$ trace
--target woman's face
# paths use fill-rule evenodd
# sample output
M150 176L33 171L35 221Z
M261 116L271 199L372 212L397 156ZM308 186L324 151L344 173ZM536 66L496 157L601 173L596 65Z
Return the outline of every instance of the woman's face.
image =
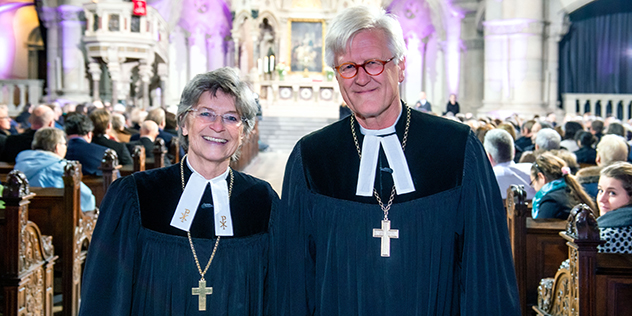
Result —
M601 215L627 205L630 203L630 198L623 186L620 180L611 177L601 176L599 180L598 187L597 201Z
M231 157L237 150L241 144L243 136L243 128L241 118L235 106L235 98L219 90L214 98L208 91L201 95L197 105L188 114L182 129L183 135L188 136L189 147L188 154L192 161L208 162L219 165L226 164L227 167Z
M531 180L531 185L537 193L546 183L546 181L544 176L543 173L536 173L538 174L534 177L533 175L530 176Z

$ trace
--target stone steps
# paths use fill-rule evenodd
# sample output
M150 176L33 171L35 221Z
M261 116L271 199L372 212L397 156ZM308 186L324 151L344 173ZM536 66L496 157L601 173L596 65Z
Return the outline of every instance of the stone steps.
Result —
M291 151L297 141L304 136L329 124L337 120L333 118L313 117L279 117L265 116L259 122L259 127L260 141L270 146L268 150L277 151L283 151L287 152Z

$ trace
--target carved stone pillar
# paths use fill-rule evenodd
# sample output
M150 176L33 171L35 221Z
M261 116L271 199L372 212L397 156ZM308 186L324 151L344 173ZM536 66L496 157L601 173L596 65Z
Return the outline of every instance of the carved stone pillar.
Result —
M150 80L153 74L152 69L150 62L146 59L141 59L139 67L139 75L141 79L142 91L142 108L146 109L150 106L149 97L149 86Z
M112 97L111 104L113 105L119 102L120 96L120 91L121 87L120 82L122 78L121 75L121 62L124 61L119 59L117 51L118 47L112 46L108 48L107 55L104 59L106 61L112 84Z
M91 61L88 66L88 71L90 74L92 79L93 89L93 96L92 94L93 101L100 100L100 96L99 85L102 72L100 63L96 60L95 59L91 59Z
M210 71L223 67L225 63L224 40L222 35L218 33L213 33L210 37L206 37L208 67L207 70Z

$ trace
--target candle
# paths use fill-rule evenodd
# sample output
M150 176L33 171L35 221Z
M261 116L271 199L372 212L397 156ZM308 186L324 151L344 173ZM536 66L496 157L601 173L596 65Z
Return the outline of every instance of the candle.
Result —
M272 55L270 57L270 72L273 72L275 68L275 57L276 56Z
M263 67L264 69L264 73L268 73L269 71L269 60L267 56L265 56L264 59Z

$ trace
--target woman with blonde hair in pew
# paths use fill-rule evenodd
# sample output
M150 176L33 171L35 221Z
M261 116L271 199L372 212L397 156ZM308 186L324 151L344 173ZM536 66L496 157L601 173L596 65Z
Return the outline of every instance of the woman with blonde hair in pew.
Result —
M533 218L550 218L567 219L571 209L577 204L584 203L595 210L594 203L571 173L570 169L564 161L550 153L543 153L537 157L531 168L531 186L536 190L536 194L533 200L532 215Z
M597 201L601 215L597 220L600 230L601 239L607 242L599 247L599 252L620 253L632 253L632 164L625 162L618 162L608 166L601 170L598 188Z

